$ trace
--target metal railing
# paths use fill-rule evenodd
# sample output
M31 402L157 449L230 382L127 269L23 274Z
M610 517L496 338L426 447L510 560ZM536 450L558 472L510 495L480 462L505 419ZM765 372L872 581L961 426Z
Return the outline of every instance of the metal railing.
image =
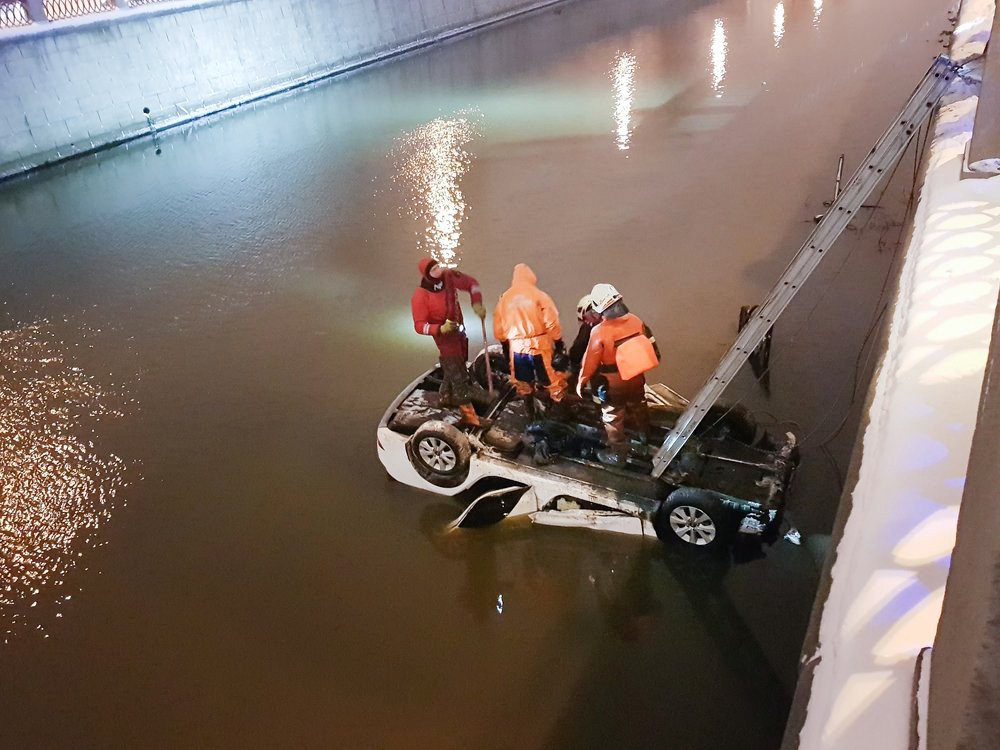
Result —
M55 21L114 10L117 6L116 0L44 0L44 12L48 20Z
M113 11L117 9L125 9L165 2L170 0L0 0L0 30L22 27L37 23L45 23Z
M14 28L29 25L31 21L27 8L23 0L0 0L0 29Z

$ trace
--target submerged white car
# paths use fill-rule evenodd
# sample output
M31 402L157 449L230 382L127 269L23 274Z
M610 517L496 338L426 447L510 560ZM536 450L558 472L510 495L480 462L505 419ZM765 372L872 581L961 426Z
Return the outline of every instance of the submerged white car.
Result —
M604 441L598 406L587 401L575 406L570 422L528 418L524 403L505 382L503 356L491 350L490 359L501 383L489 413L494 423L489 430L458 428L459 411L439 404L440 369L435 367L417 378L393 401L380 422L377 435L378 456L391 477L407 485L441 495L464 497L469 503L459 522L471 513L490 513L496 518L528 515L536 523L593 528L658 537L665 542L704 548L722 547L744 534L773 542L782 521L784 501L797 461L794 435L788 432L777 442L743 409L717 407L660 478L653 478L643 446L635 445L629 468L611 468L596 461L594 454ZM659 384L646 387L653 428L649 441L656 445L673 425L687 402L669 388ZM486 353L480 353L472 371L482 378Z

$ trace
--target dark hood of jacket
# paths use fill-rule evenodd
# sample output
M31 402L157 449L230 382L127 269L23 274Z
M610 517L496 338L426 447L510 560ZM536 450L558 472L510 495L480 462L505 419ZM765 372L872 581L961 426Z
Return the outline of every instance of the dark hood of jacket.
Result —
M444 276L438 279L432 278L429 274L432 268L437 265L437 261L429 257L425 257L418 262L418 269L422 275L421 287L430 291L437 292L441 291L444 287Z

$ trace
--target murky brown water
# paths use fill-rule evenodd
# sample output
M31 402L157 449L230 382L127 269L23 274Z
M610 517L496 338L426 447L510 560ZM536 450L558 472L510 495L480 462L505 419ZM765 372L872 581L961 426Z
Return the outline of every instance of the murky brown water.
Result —
M420 235L394 175L393 145L433 119L473 109L483 124L463 179L462 261L495 301L516 261L529 262L570 321L575 300L597 280L613 281L655 330L666 354L660 377L684 393L695 391L733 337L738 306L760 299L830 196L837 155L855 165L928 66L945 22L944 0L675 2L585 0L202 126L0 187L2 537L0 580L0 744L16 747L775 747L781 730L816 581L808 549L779 544L766 559L742 565L700 564L626 537L511 525L441 537L455 506L387 481L374 453L374 426L391 397L434 358L433 344L412 334L408 318ZM912 170L907 162L863 233L855 230L776 330L770 401L750 382L733 386L753 407L798 423L807 443L791 513L808 532L829 532L838 490L832 460L844 467L855 428L852 418L822 453L851 401L858 350L878 309Z

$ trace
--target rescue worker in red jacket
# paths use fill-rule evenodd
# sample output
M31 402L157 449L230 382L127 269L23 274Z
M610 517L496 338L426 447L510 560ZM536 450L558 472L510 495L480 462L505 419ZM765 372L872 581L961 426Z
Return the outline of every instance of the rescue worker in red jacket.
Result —
M562 402L567 390L565 374L555 369L552 364L553 354L564 350L558 312L550 296L538 288L536 274L525 264L517 264L514 268L511 287L501 295L494 313L494 332L497 339L509 347L511 372L517 392L521 396L533 395L536 384L544 388L555 403Z
M659 364L660 354L650 329L635 315L630 313L617 289L609 284L597 284L591 294L593 310L601 316L601 322L593 328L583 360L576 393L582 395L583 387L599 374L605 379L597 389L609 450L597 452L600 461L612 465L623 465L627 462L628 446L625 430L628 423L639 433L642 444L648 439L649 417L645 397L645 372Z
M441 405L459 406L462 416L460 424L468 426L486 426L487 421L477 416L472 401L488 401L485 391L472 381L467 364L469 342L464 330L462 310L458 298L458 290L469 292L475 314L485 320L486 310L483 305L481 288L474 277L442 266L430 258L423 258L418 265L422 280L411 299L411 308L415 331L419 334L432 336L438 347L443 378L440 394Z

